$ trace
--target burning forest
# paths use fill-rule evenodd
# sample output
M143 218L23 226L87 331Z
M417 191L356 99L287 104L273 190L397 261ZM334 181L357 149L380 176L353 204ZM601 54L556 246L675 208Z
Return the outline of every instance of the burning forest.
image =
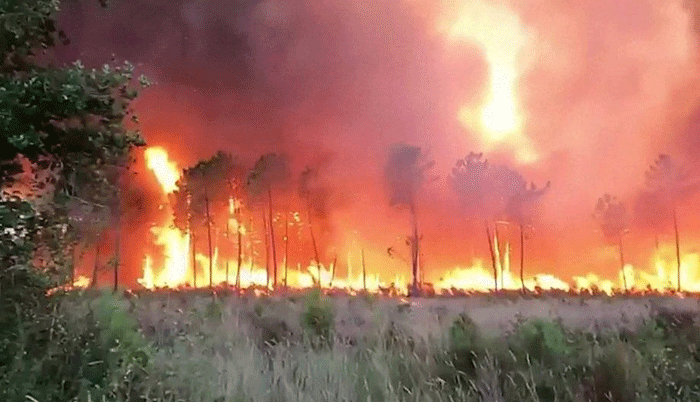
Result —
M67 0L0 0L0 401L388 401L619 402L700 400L700 81L700 3L696 0L645 1L641 0L382 0L378 1L190 0L71 1Z
M577 15L559 1L533 5L515 2L379 2L374 5L324 2L294 3L271 0L244 2L234 11L217 2L115 3L107 14L90 4L66 3L59 17L71 42L56 49L53 61L80 59L91 66L106 50L133 63L155 83L133 103L148 148L133 151L135 174L128 185L138 206L123 210L118 279L130 288L231 286L269 289L309 287L436 292L555 289L570 291L700 291L698 184L698 35L694 2L612 5L601 0ZM83 282L111 283L115 225L110 226L100 240L83 244L75 276Z

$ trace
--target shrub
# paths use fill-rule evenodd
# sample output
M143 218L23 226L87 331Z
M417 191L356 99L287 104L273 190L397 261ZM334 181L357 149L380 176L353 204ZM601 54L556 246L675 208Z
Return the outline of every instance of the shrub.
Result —
M464 314L460 314L458 318L454 320L449 330L449 340L450 352L453 358L452 362L456 370L463 372L472 377L476 374L476 363L477 359L482 353L484 349L483 343L478 328L468 315Z
M334 326L334 316L332 303L327 299L317 290L312 290L306 298L304 311L301 318L302 327L308 330L314 334L325 339L329 339Z
M529 358L546 365L551 366L555 366L570 354L572 348L568 344L564 329L560 324L540 319L531 319L520 324L509 338L509 345L512 352L517 357L519 361L524 362Z

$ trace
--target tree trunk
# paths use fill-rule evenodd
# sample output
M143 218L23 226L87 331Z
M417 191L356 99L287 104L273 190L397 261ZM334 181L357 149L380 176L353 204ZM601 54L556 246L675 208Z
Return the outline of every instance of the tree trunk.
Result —
M118 276L119 272L120 254L120 233L121 235L120 222L121 220L118 214L117 226L117 230L115 240L115 249L114 274L114 284L113 291L116 293L118 290Z
M241 226L240 207L237 206L236 210L237 222L237 268L235 284L236 289L239 290L240 288L240 277L242 261L242 239Z
M502 248L501 240L499 234L498 226L498 222L496 222L494 228L494 234L495 242L494 247L496 254L497 265L499 273L500 281L500 289L503 290L504 288L504 269L503 265L505 258L505 254Z
M322 289L321 278L320 263L320 259L316 242L316 239L314 234L312 222L310 202L307 199L307 204L308 216L310 235L312 240L312 244L314 253L315 263L317 269L318 275L318 281L317 286Z
M99 245L100 247L99 241L96 245L95 253L95 257L93 270L90 288L94 288L97 287L98 276L99 258L100 250Z
M625 263L623 251L622 233L620 233L619 236L619 247L620 259L624 288L625 292L628 292L628 286L626 274L624 267L625 267Z
M289 259L288 252L289 235L288 231L289 225L288 221L289 213L288 210L285 216L285 231L284 240L285 244L284 271L284 289L286 290L288 286L288 257Z
M213 252L212 247L211 224L209 206L208 192L205 186L205 208L207 229L208 243L209 268L209 287L213 289L213 260L212 256Z
M337 256L338 255L336 255L333 262L331 276L330 280L329 287L330 288L332 289L335 276L336 272Z
M268 228L267 217L263 208L262 218L263 216L264 232L265 257L266 277L266 286L268 289L270 285L269 254L270 252L269 247L268 232Z
M194 287L196 290L197 286L197 277L196 254L196 238L193 229L190 229L191 233L190 232L191 242L191 256L192 260L193 280Z
M272 252L273 278L273 288L276 288L278 281L278 274L276 254L276 248L274 232L274 227L272 207L272 199L271 190L272 189L268 188L269 206L269 216L270 236L270 240Z
M365 254L364 248L363 248L361 252L362 262L363 282L363 289L365 292L367 291L366 276Z
M226 224L226 241L227 249L230 250L230 247L227 247L231 244L230 235L230 219L227 219ZM229 282L229 262L228 253L226 253L225 274L225 283L228 288Z
M411 202L410 211L412 219L413 232L413 236L411 244L412 246L412 266L413 288L413 295L418 295L420 290L419 281L419 263L418 259L419 255L419 241L418 237L417 216L415 205Z
M253 242L251 237L249 237L249 264L250 262L249 274L251 282L252 284L255 257L254 254L254 249ZM252 231L253 225L253 214L251 213L249 217L249 226Z
M674 205L673 209L674 227L676 247L677 267L677 291L680 292L682 288L681 285L681 264L680 257L679 236L677 218L676 206Z
M490 231L488 221L484 221L487 237L491 257L494 279L494 291L498 292L498 274L497 269L496 258Z
M523 223L520 223L520 276L523 295L524 294L526 293L526 289L524 281L524 227Z

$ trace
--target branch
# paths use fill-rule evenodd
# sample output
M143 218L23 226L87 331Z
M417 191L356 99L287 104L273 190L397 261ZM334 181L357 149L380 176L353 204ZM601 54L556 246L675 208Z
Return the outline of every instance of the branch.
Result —
M110 209L110 207L105 205L99 204L89 201L83 199L79 197L67 194L66 195L68 198L85 204L94 206L99 208Z

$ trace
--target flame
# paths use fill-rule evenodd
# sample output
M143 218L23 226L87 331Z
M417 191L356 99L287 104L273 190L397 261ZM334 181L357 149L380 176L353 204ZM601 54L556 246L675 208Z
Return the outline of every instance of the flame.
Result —
M429 287L438 293L449 294L455 290L466 291L491 292L497 284L499 290L518 290L524 287L531 291L603 292L611 296L626 289L632 292L654 291L664 293L673 293L677 286L677 274L674 245L662 245L657 249L648 265L654 269L645 272L628 263L612 280L589 274L573 277L571 282L543 272L522 278L511 270L511 247L508 241L499 246L499 238L495 236L492 243L495 260L495 279L493 266L487 267L483 260L475 260L471 266L454 268L443 272ZM247 252L239 268L237 258L230 259L220 252L219 244L215 244L212 256L212 276L210 280L208 254L196 252L193 261L190 235L174 228L171 207L166 205L168 217L164 224L151 228L157 245L163 251L158 259L151 255L145 255L142 275L138 281L145 289L194 287L196 271L196 287L235 285L237 280L244 289L252 287L259 293L273 290L273 284L268 282L271 278L266 268L252 264ZM309 288L319 286L325 288L343 289L353 294L364 289L371 292L388 292L396 295L407 294L411 279L397 274L392 278L381 277L378 273L368 273L366 279L356 266L360 249L354 240L352 250L347 256L348 272L343 278L336 274L334 267L314 264L289 266L286 279L284 270L278 273L279 287L286 282L290 288ZM146 152L147 164L160 183L164 196L175 190L179 175L177 166L163 148L149 148ZM700 253L688 253L681 257L681 279L683 291L700 292ZM249 228L235 217L237 208L243 207L241 201L230 197L228 212L229 234L240 232L243 240L242 249L247 250L256 243ZM85 287L89 285L89 279L80 277L72 287ZM301 220L299 212L292 212L290 224L299 224ZM539 271L529 267L530 272ZM233 243L228 239L228 248Z
M456 41L466 41L474 43L482 49L489 68L489 91L478 111L466 105L459 113L459 119L465 126L478 128L488 145L496 144L507 141L516 147L517 155L521 162L529 163L537 160L537 155L530 142L523 132L525 117L520 105L517 92L519 79L522 73L522 64L521 55L531 36L517 15L505 6L485 0L473 0L459 3L456 20L452 15L441 23L441 29L449 39Z
M178 189L176 184L180 177L180 172L175 163L169 160L168 154L166 150L160 147L151 147L145 150L145 157L147 162L147 166L155 175L165 193L171 193Z

